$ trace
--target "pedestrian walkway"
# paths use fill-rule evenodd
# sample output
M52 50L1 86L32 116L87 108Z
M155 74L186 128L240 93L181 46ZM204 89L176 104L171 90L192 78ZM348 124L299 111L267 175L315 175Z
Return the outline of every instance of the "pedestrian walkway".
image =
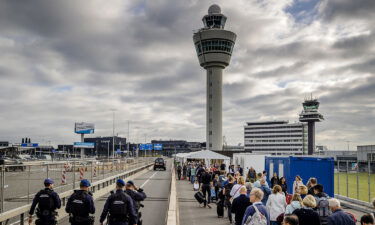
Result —
M179 209L179 217L180 225L213 225L211 224L220 225L228 225L230 221L226 217L226 211L223 218L218 218L216 211L216 203L211 203L211 209L207 208L200 207L199 204L194 197L195 192L193 191L193 187L191 183L185 180L177 180L176 183L177 189L177 193Z

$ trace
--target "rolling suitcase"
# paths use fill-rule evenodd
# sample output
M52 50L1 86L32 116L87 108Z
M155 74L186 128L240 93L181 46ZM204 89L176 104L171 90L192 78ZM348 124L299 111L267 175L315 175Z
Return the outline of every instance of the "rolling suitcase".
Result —
M217 215L219 218L224 216L224 205L223 201L220 200L217 204Z
M199 203L200 204L204 203L205 199L204 195L200 192L196 192L194 196L195 198Z

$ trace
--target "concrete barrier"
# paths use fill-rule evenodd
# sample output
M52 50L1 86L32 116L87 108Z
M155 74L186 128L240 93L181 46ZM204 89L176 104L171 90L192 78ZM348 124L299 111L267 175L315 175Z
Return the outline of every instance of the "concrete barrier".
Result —
M172 171L171 186L169 200L168 213L167 211L166 225L179 225L179 215L178 204L176 186L176 178L174 166L173 164L171 169Z

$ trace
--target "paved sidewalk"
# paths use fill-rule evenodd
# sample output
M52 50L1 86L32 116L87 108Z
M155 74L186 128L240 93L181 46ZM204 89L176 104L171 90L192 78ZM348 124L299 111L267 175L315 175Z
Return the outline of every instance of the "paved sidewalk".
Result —
M189 182L185 180L177 180L176 183L177 189L177 193L179 209L179 217L180 225L212 225L210 224L219 225L229 225L229 221L227 217L227 212L224 213L225 218L218 218L216 211L216 203L211 203L211 209L207 208L200 207L199 204L194 197L195 192L193 190L193 185Z

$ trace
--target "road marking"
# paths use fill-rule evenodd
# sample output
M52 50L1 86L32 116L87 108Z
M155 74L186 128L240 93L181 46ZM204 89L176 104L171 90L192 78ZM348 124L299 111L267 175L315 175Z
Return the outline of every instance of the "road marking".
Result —
M147 182L148 184L148 181L154 177L158 172L159 171L156 172L145 181L140 187L141 188L143 188L144 187Z

